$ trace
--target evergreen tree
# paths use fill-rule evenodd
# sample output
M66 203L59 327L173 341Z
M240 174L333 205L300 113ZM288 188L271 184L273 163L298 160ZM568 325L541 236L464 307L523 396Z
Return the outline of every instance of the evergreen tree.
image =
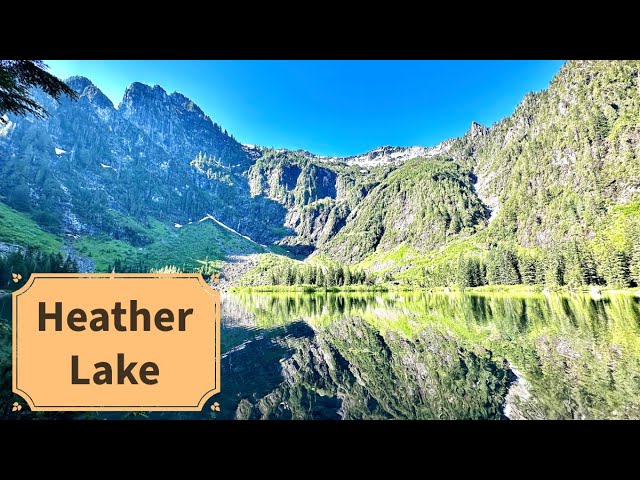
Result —
M607 285L612 288L624 288L629 286L631 278L628 259L624 252L613 249L609 249L605 251L601 264L602 275Z
M48 67L40 60L0 60L0 123L4 122L2 116L6 113L21 115L31 114L40 118L44 118L48 115L46 111L33 97L30 90L34 87L38 87L56 100L63 94L73 99L77 98L77 94L61 80L46 71Z
M9 270L8 265L4 257L0 256L0 289L7 288L11 279L10 271Z
M45 253L35 250L27 250L23 252L17 251L6 255L0 256L0 288L7 288L14 289L19 288L24 285L32 273L46 273L77 272L78 268L77 263L69 257L65 262L61 261L62 256L59 254L51 254ZM18 274L23 278L17 283L13 281L13 274ZM62 262L66 268L63 270Z
M522 279L522 283L528 285L532 285L538 283L537 276L537 270L536 266L537 262L537 258L530 254L525 254L521 256L520 255L519 260L520 270Z
M474 282L472 267L470 259L461 254L460 254L456 271L456 283L460 288L464 288L476 286Z
M521 279L518 267L518 259L514 252L509 248L505 246L500 246L491 249L487 257L487 261L486 265L487 271L487 280L490 284L507 285L514 285L520 283Z
M563 280L565 284L571 287L578 287L588 283L586 271L580 249L576 242L566 243L564 247L564 271Z
M342 265L337 267L335 272L336 276L336 278L335 282L336 286L343 286L344 284L344 268Z
M544 284L551 287L555 287L564 285L564 260L561 254L554 250L546 250L543 260L544 274Z
M636 238L632 248L630 264L630 269L631 279L635 282L636 286L640 286L640 238Z
M352 275L350 270L348 266L344 268L344 285L351 285L352 283Z

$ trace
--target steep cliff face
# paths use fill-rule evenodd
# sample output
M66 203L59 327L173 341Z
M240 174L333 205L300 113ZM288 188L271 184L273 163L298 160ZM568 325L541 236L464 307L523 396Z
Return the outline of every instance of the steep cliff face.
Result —
M292 251L309 254L332 238L345 224L346 218L358 202L364 198L369 191L387 171L380 168L368 169L347 166L343 163L330 163L311 156L305 152L294 152L283 150L261 149L258 157L248 172L249 182L252 196L264 196L277 202L288 209L283 226L291 230L277 242Z
M222 131L221 127L215 123L191 100L177 92L169 94L159 85L150 86L135 82L126 91L118 109L122 116L140 129L172 156L184 161L190 161L199 154L203 154L229 168L238 168L240 172L250 164L249 156L238 142Z
M153 218L170 225L190 223L210 214L260 242L274 241L280 233L272 228L284 222L285 208L263 197L251 198L245 172L251 158L240 144L224 133L197 106L180 94L169 95L161 88L134 84L128 90L119 109L115 109L109 99L86 78L74 77L68 83L80 94L77 103L63 99L59 105L47 103L51 114L49 120L11 119L11 127L0 139L2 200L17 209L31 215L45 227L56 233L72 235L91 235L104 234L136 244L144 241L139 232Z
M489 130L474 135L473 130L452 145L450 152L453 159L472 168L478 179L476 188L481 199L492 211L492 221L496 222L495 230L527 246L546 246L561 239L575 236L592 238L599 219L606 215L613 205L630 201L640 192L640 83L638 75L639 61L612 62L608 61L569 61L553 80L548 90L527 95L512 115L500 121Z

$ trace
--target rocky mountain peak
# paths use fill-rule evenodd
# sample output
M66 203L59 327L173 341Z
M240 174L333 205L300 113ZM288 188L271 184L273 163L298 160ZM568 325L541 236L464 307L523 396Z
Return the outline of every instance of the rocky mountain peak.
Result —
M91 85L84 89L83 95L92 103L98 107L110 109L114 109L114 106L111 100L99 89L95 85Z
M193 112L199 116L209 118L200 107L196 104L190 99L184 95L178 92L173 92L170 96L170 98L175 104L189 112Z
M87 78L83 76L72 76L65 80L65 83L78 93L80 94L89 86L93 86L93 83Z
M483 136L487 134L490 130L488 128L474 121L473 120L469 131L471 138L475 138L479 136Z
M176 92L169 94L159 85L151 86L135 81L128 87L118 108L122 117L141 129L150 139L176 158L186 161L192 161L199 153L219 160L223 155L227 160L226 165L244 164L248 158L241 145L224 133L203 111L197 104L183 94Z
M111 111L115 109L112 101L96 86L86 77L78 76L73 76L66 80L66 83L77 92L81 100L84 99L95 108L98 115L104 119L108 117Z
M168 103L168 93L161 87L159 85L151 86L138 82L134 82L126 89L122 100L118 108L126 114L137 110L141 108L143 109L148 108L149 105L155 103L157 104Z

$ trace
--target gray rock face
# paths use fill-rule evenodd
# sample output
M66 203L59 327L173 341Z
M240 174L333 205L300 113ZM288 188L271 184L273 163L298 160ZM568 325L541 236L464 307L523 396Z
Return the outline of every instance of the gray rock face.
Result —
M135 82L126 91L118 109L122 116L140 129L170 154L188 162L201 153L218 160L227 167L248 165L248 156L240 144L227 134L215 123L192 101L183 95L175 92L169 95L160 85L150 86Z
M51 116L45 121L32 118L11 118L12 128L0 138L0 184L9 206L47 220L39 223L55 233L105 235L137 244L144 241L134 223L145 224L151 217L169 224L195 221L210 214L260 242L271 242L279 237L272 232L273 225L284 224L285 208L266 197L250 197L246 171L251 162L251 156L192 102L181 94L168 94L159 86L151 87L137 83L129 87L118 110L97 87L84 77L73 77L67 81L80 95L77 103L63 98L59 105L36 91L36 99L43 101Z
M488 128L481 125L474 121L473 120L469 133L471 137L471 138L475 138L479 136L483 136L489 133L489 129Z

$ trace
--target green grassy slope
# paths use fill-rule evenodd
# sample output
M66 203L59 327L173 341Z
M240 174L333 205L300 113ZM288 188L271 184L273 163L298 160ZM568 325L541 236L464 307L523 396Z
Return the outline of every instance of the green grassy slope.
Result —
M41 229L36 222L23 213L19 212L0 202L0 241L14 245L39 249L48 252L56 252L60 250L62 243L58 237Z
M184 226L180 228L170 227L154 221L150 223L149 230L153 230L154 241L141 247L134 246L124 241L101 237L85 237L77 240L72 244L79 254L90 257L95 263L95 271L107 271L116 261L125 262L131 266L143 265L145 269L156 269L171 265L175 266L185 271L193 271L205 265L216 268L228 253L255 253L263 251L261 247L227 230L211 221L206 221Z

